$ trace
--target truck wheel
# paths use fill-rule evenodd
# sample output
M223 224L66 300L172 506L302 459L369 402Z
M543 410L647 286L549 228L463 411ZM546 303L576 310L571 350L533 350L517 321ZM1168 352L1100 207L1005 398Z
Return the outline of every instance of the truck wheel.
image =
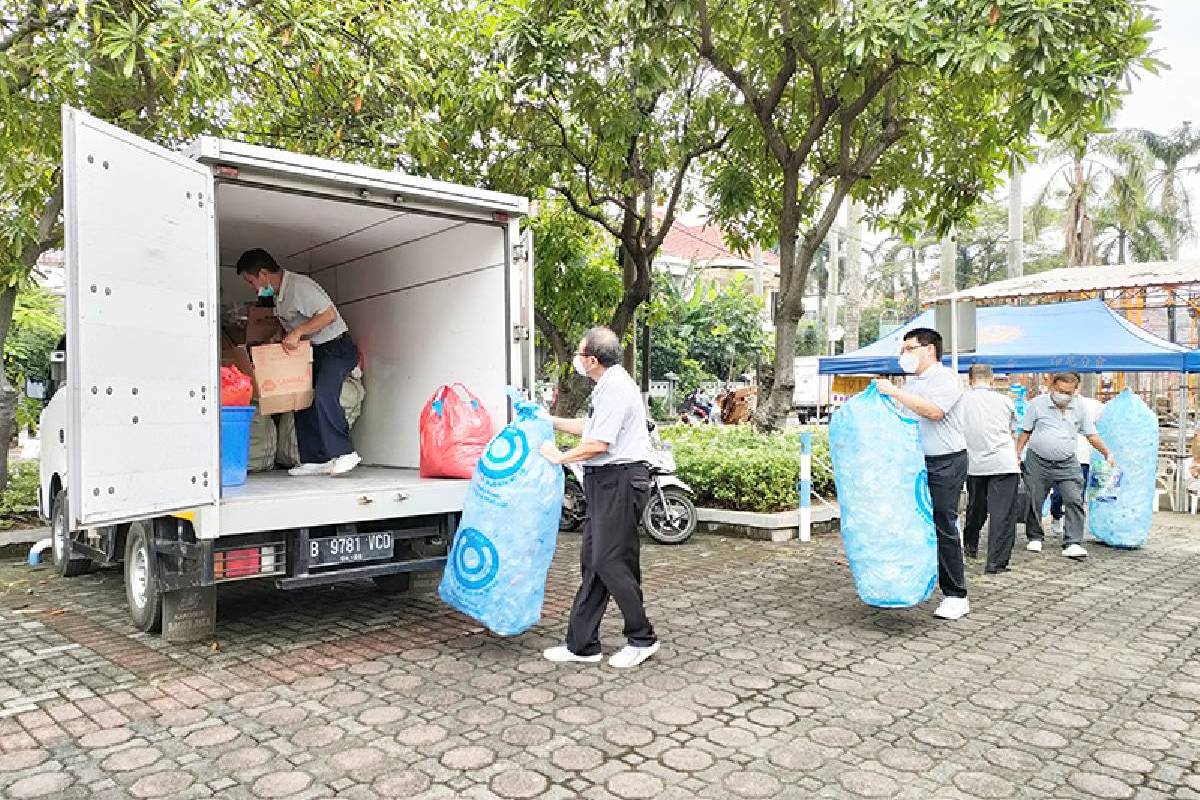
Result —
M53 500L51 519L53 564L62 577L73 577L89 572L93 565L90 559L73 554L71 550L72 533L69 525L67 511L67 496L65 491L60 491Z
M148 524L140 521L132 524L127 535L124 562L126 595L131 619L136 628L144 632L157 632L161 627L162 596L158 580L156 564L151 551Z
M371 578L379 590L386 594L401 594L406 592L410 589L412 575L408 572L404 572L387 575L376 576Z
M583 488L572 478L567 478L564 484L564 499L561 514L560 529L572 532L578 531L583 525L586 514L586 499Z
M643 526L652 539L661 544L680 544L688 540L693 534L697 526L697 512L694 504L688 493L677 487L669 487L662 490L661 499L658 490L653 490L643 513Z

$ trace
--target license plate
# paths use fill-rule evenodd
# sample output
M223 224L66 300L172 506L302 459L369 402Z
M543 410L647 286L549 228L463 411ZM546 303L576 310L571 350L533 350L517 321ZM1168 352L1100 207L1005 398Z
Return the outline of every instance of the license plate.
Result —
M321 566L390 559L393 554L393 538L391 533L368 533L310 539L310 566Z

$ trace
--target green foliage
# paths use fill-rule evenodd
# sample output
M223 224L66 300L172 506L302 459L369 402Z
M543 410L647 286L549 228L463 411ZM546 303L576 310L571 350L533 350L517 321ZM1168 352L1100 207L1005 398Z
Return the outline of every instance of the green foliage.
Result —
M780 434L761 434L748 426L688 426L679 425L660 428L663 439L671 443L681 478L697 492L697 505L746 511L771 512L798 508L797 487L799 478L800 432L795 430ZM828 442L823 431L813 430L813 487L819 493L828 497L833 491L833 477L829 469Z
M550 199L540 204L537 213L528 220L534 236L535 258L535 303L540 344L549 348L557 362L557 378L569 374L576 345L589 327L606 323L621 296L621 275L613 257L613 246L596 224L572 212L564 200Z
M762 302L753 296L745 278L739 278L727 286L712 285L699 281L686 296L675 281L660 280L651 310L651 362L653 377L661 381L669 371L678 375L677 401L702 383L715 380L726 382L744 373L753 373L757 363L767 353L767 341L761 325Z
M17 461L10 469L8 485L0 493L0 529L30 524L36 521L39 483L39 467L37 461Z
M45 381L49 375L49 357L64 331L59 300L40 286L30 285L18 294L9 335L3 344L5 369L10 383L20 390L24 388L26 378Z

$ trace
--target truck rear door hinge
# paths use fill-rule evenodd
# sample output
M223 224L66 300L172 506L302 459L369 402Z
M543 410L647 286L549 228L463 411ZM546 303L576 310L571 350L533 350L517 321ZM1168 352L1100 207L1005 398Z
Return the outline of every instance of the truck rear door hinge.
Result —
M528 253L526 245L522 244L517 244L513 246L513 260L520 262L527 261Z
M523 341L528 340L530 333L528 326L520 324L515 324L513 327L513 341Z

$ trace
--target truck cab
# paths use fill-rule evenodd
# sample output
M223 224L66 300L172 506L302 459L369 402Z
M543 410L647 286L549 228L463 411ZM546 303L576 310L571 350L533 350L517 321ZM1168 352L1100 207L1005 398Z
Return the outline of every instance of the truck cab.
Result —
M102 565L123 565L130 616L136 627L182 641L208 636L215 630L217 585L240 580L270 580L282 590L370 578L386 591L403 591L413 571L441 569L463 504L468 482L420 477L418 413L438 386L462 381L481 399L498 428L509 416L506 385L532 393L532 242L519 226L529 207L524 198L227 140L202 138L184 152L172 152L69 107L63 111L67 293L65 345L53 355L52 396L43 413L40 506L53 531L54 562L65 577ZM365 465L347 476L294 478L279 470L251 474L244 486L220 486L221 311L253 298L233 268L240 253L257 246L271 251L284 269L310 276L330 293L362 353L366 400L352 434Z

